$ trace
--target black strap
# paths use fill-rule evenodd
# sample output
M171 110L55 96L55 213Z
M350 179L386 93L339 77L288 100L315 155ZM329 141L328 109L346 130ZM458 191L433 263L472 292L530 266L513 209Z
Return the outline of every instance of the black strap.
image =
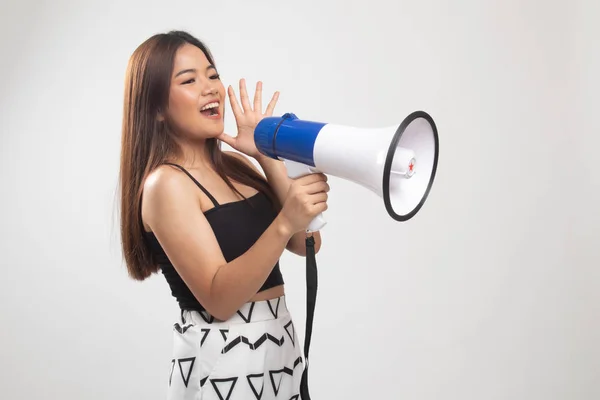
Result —
M179 165L174 163L166 162L164 163L170 165L177 167L178 168L186 174L209 198L213 203L215 207L219 207L219 204L216 200L205 187L198 182L186 169Z
M306 238L306 264L307 304L306 325L304 345L304 352L305 366L301 380L300 393L302 400L310 400L310 397L308 389L308 377L309 355L309 351L311 339L318 283L318 278L314 244L315 244L314 237L311 235Z

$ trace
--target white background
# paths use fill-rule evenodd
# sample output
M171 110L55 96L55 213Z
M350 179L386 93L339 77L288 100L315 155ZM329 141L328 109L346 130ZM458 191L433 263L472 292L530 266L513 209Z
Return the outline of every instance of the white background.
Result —
M441 146L438 175L427 203L416 217L403 225L388 218L381 199L352 183L333 178L322 252L318 256L320 287L311 352L311 391L313 399L506 400L590 400L600 398L600 278L599 227L600 181L595 164L600 147L599 76L600 5L597 1L472 0L370 1L82 1L31 2L3 0L0 12L0 205L0 399L164 399L170 365L171 327L178 310L162 275L141 283L129 280L120 255L116 196L124 73L130 53L152 33L185 28L211 46L226 86L245 76L251 84L264 79L266 92L282 91L277 113L295 112L300 118L363 127L379 127L397 123L416 108L430 112L438 125ZM290 304L301 339L304 332L305 304L304 260L286 252L281 260ZM230 111L225 125L229 132L235 127Z

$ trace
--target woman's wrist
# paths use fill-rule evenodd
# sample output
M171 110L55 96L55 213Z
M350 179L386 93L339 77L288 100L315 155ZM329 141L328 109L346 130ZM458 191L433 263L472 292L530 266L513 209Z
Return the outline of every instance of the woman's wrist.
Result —
M283 237L287 242L293 237L295 233L293 229L289 220L280 212L274 220L274 224L276 231L278 235Z
M279 162L279 160L277 160L263 154L259 151L255 157L254 157L261 166L264 164L267 164L275 162Z
M287 178L287 172L286 167L284 162L278 159L270 158L272 157L262 155L262 156L256 159L263 170L268 176L269 178L276 175L276 176L285 175Z

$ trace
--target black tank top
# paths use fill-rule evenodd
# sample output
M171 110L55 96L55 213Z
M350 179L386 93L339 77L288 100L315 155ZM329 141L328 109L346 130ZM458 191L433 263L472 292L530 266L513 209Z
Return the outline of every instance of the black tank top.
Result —
M186 170L179 165L170 163L169 164L179 168L206 194L215 206L208 210L204 214L212 228L226 261L229 262L240 256L250 248L269 226L277 215L270 200L264 193L260 192L244 200L221 204ZM200 311L205 310L178 274L155 236L152 232L146 232L146 237L156 260L171 290L171 294L177 301L181 309L188 309ZM278 261L258 292L280 285L284 283Z

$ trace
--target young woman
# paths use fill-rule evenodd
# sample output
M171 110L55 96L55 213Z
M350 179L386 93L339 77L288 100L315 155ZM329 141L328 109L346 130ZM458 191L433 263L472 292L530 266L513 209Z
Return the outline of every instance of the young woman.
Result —
M301 377L304 363L291 316L286 306L283 280L278 261L284 249L305 257L305 229L313 218L327 209L328 185L325 175L315 174L295 180L288 179L284 164L259 154L254 144L253 133L256 125L263 117L272 115L278 96L277 91L263 113L260 82L257 86L253 104L249 101L244 80L239 81L240 103L230 85L227 92L239 130L235 137L224 133L225 90L212 57L205 45L187 33L176 31L150 37L136 49L129 61L125 86L121 165L121 228L123 252L129 275L139 281L161 271L182 311L173 327L174 345L168 378L168 399L290 399L299 397ZM239 152L222 152L220 141L230 145ZM314 236L316 253L322 244L318 231ZM255 158L264 172L264 177L247 157Z

